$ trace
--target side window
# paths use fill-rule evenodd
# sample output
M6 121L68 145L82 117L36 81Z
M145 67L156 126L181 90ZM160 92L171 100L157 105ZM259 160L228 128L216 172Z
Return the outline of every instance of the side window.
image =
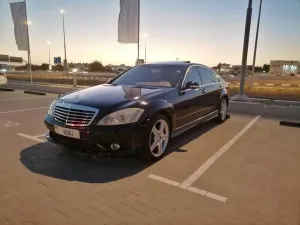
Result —
M206 68L202 67L198 67L202 82L203 86L204 85L216 83L216 79L212 71Z
M184 83L184 87L188 82L195 82L199 84L200 85L201 85L201 81L200 76L198 70L196 66L194 66L190 68L187 73L185 77Z

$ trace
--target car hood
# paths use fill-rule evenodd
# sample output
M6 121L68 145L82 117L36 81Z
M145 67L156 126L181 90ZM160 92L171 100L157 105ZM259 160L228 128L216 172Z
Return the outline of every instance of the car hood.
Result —
M88 88L67 94L58 99L59 101L93 107L104 109L108 109L112 107L117 107L115 106L126 104L135 103L155 93L159 93L168 88L159 88L128 86L121 86L117 85L103 84L105 85L100 85Z

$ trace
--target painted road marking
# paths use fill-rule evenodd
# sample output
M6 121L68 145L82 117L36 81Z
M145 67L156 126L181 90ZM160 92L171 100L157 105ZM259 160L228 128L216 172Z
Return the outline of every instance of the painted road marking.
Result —
M9 121L0 121L0 127L8 128L9 127L19 126L20 124L15 122Z
M281 84L281 86L290 86L290 84Z
M161 182L171 185L178 187L180 184L180 183L169 179L163 178L163 177L152 174L151 173L148 177L152 179L154 179Z
M36 137L28 135L22 133L18 133L17 135L23 137L34 141L39 143L43 143L46 142L46 141Z
M41 137L45 137L46 135L47 134L43 134L41 135L33 136L37 138Z
M250 129L257 121L260 117L261 116L256 116L255 118L250 121L247 125L232 138L221 148L211 157L204 162L198 169L185 180L180 184L179 182L168 179L157 175L151 174L147 177L176 187L178 187L184 190L190 191L194 193L208 197L225 203L227 200L227 198L204 190L193 187L192 186L193 183L207 170L226 152L228 151L230 147Z
M34 110L45 109L50 107L48 106L46 107L41 107L35 108L23 109L19 110L7 111L0 112L0 114L12 113L17 112L21 112Z
M259 83L253 83L253 85L259 85Z
M257 116L252 120L237 134L231 139L221 148L211 157L207 160L191 175L182 183L178 186L184 189L187 189L204 173L209 167L213 165L218 158L226 152L228 151L231 146L249 130L256 122L260 117L261 116Z
M204 190L193 187L189 187L187 190L194 193L204 196L205 196L212 199L222 202L226 203L227 198ZM163 177L152 174L151 173L148 177L155 180L168 184L173 186L178 187L180 183L176 181L171 180Z
M266 84L266 86L273 86L275 84Z

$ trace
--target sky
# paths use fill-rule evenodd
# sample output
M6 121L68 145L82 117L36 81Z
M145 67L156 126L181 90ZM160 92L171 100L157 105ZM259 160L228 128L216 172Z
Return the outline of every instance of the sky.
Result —
M217 65L219 62L237 65L241 64L246 14L248 0L141 0L140 31L141 35L140 50L140 58L144 57L145 40L143 34L148 32L147 45L147 61L153 62L179 59L184 60L189 60L211 66ZM119 0L27 0L27 12L28 18L32 23L29 27L30 44L33 64L47 63L49 47L45 42L50 41L51 59L55 56L64 56L61 8L65 10L65 18L67 53L68 62L90 62L97 60L105 64L118 64L134 65L137 55L137 44L122 44L117 42L117 32L119 8ZM257 65L262 65L273 60L300 60L300 0L263 0L257 55ZM27 53L23 51L18 51L14 37L13 25L9 3L16 0L0 0L0 54L7 54L13 56L20 56L27 60ZM253 0L253 6L248 59L248 65L252 64L253 53L259 5L259 0Z

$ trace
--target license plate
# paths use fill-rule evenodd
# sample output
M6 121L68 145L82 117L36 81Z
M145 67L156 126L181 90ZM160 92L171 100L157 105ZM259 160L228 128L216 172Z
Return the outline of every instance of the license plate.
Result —
M80 132L77 130L65 128L58 126L54 126L55 132L56 133L64 136L73 138L80 139Z

